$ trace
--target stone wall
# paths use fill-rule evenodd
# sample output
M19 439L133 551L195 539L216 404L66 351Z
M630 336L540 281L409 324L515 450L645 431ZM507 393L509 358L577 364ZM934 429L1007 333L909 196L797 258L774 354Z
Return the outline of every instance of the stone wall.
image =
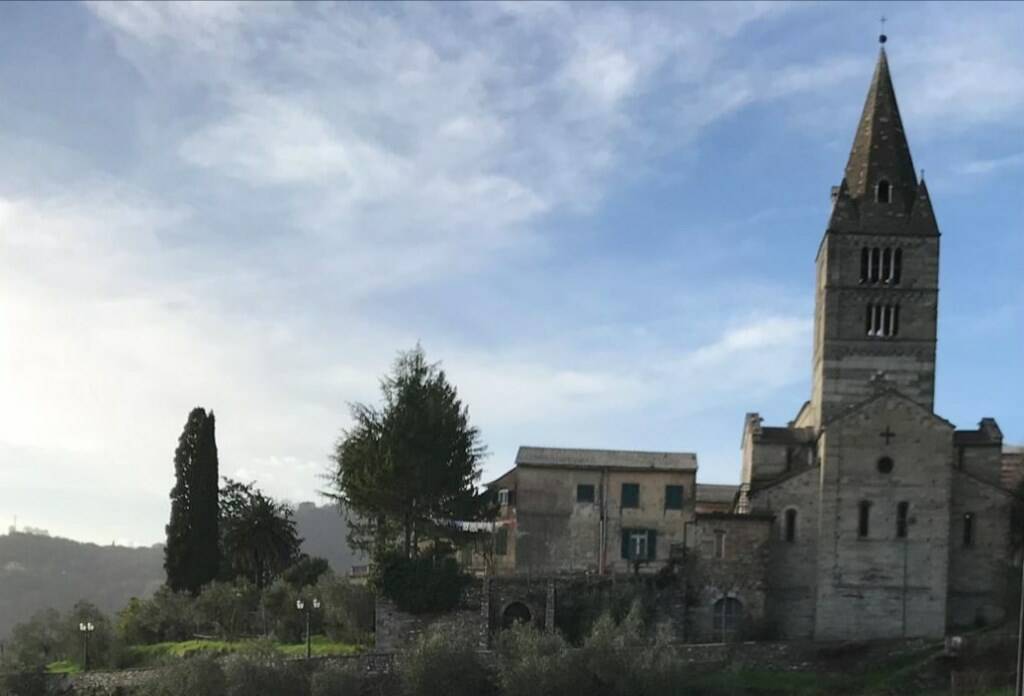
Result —
M896 392L884 392L829 425L822 435L822 460L815 638L820 639L872 639L908 637L941 637L945 633L948 572L953 426ZM910 504L905 537L897 533L897 515L901 501ZM869 527L867 535L859 534L859 508L862 503L869 505ZM894 466L888 474L879 470L878 462L883 455L892 458Z
M491 611L489 581L476 579L468 586L458 608L454 611L437 614L425 614L417 615L402 611L390 600L378 595L375 600L375 646L378 651L393 651L408 647L417 637L430 628L438 627L451 630L461 635L470 636L481 649L488 648L489 640Z
M716 514L698 515L693 532L693 546L687 557L684 569L686 576L688 607L686 640L696 642L721 640L714 624L714 611L717 603L731 598L739 601L743 607L736 638L757 634L765 629L766 592L768 587L766 573L772 525L771 517L755 514L746 515ZM716 555L716 538L718 534L725 534L724 557Z
M956 471L953 478L952 512L950 526L949 628L960 628L998 623L1006 617L1007 609L1015 604L1009 588L1017 586L1009 582L1010 573L1019 577L1019 571L1011 568L1010 526L1012 494L988 482L979 480L966 471ZM973 531L969 545L965 537L965 517L971 515Z

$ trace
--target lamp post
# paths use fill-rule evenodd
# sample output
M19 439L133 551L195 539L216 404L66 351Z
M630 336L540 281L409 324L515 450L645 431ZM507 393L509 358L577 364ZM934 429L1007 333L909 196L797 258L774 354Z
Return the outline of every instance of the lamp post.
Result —
M84 670L89 671L89 640L91 635L95 630L95 625L91 622L80 622L79 627L80 632L83 636L84 648Z
M296 606L299 611L305 611L305 626L306 648L306 659L311 659L311 632L310 628L311 612L314 609L319 609L321 605L319 598L313 598L310 607L302 599L296 600Z

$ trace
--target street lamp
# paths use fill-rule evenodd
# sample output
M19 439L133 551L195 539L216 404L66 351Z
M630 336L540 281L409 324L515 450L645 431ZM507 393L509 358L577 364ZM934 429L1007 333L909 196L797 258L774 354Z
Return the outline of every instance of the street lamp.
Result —
M91 622L80 622L79 627L80 632L83 636L84 646L84 670L89 671L89 640L91 635L95 630L95 625Z
M296 608L300 611L305 610L305 626L306 648L306 659L311 659L311 645L310 616L312 610L321 608L321 601L317 598L313 598L310 607L301 599L296 600Z

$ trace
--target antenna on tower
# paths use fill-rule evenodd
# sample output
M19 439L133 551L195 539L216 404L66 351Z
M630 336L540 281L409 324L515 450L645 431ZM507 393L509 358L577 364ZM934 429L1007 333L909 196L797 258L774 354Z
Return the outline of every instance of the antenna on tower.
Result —
M884 30L886 21L888 21L884 15L880 17L880 28L879 43L884 45L887 41L887 36Z

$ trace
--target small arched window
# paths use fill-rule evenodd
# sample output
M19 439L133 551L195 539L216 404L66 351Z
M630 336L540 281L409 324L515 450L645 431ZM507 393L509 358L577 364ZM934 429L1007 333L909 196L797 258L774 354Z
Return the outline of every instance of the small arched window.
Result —
M858 538L866 538L869 536L870 528L870 513L871 503L867 501L861 501L858 505Z
M786 542L791 543L796 542L797 510L790 508L785 511L783 537Z
M908 530L908 523L909 503L905 501L898 503L897 510L896 537L900 538L906 538Z
M876 200L880 203L891 203L891 185L887 180L883 179L878 182L876 190Z
M974 514L969 512L963 515L963 546L968 547L972 546L974 542Z

